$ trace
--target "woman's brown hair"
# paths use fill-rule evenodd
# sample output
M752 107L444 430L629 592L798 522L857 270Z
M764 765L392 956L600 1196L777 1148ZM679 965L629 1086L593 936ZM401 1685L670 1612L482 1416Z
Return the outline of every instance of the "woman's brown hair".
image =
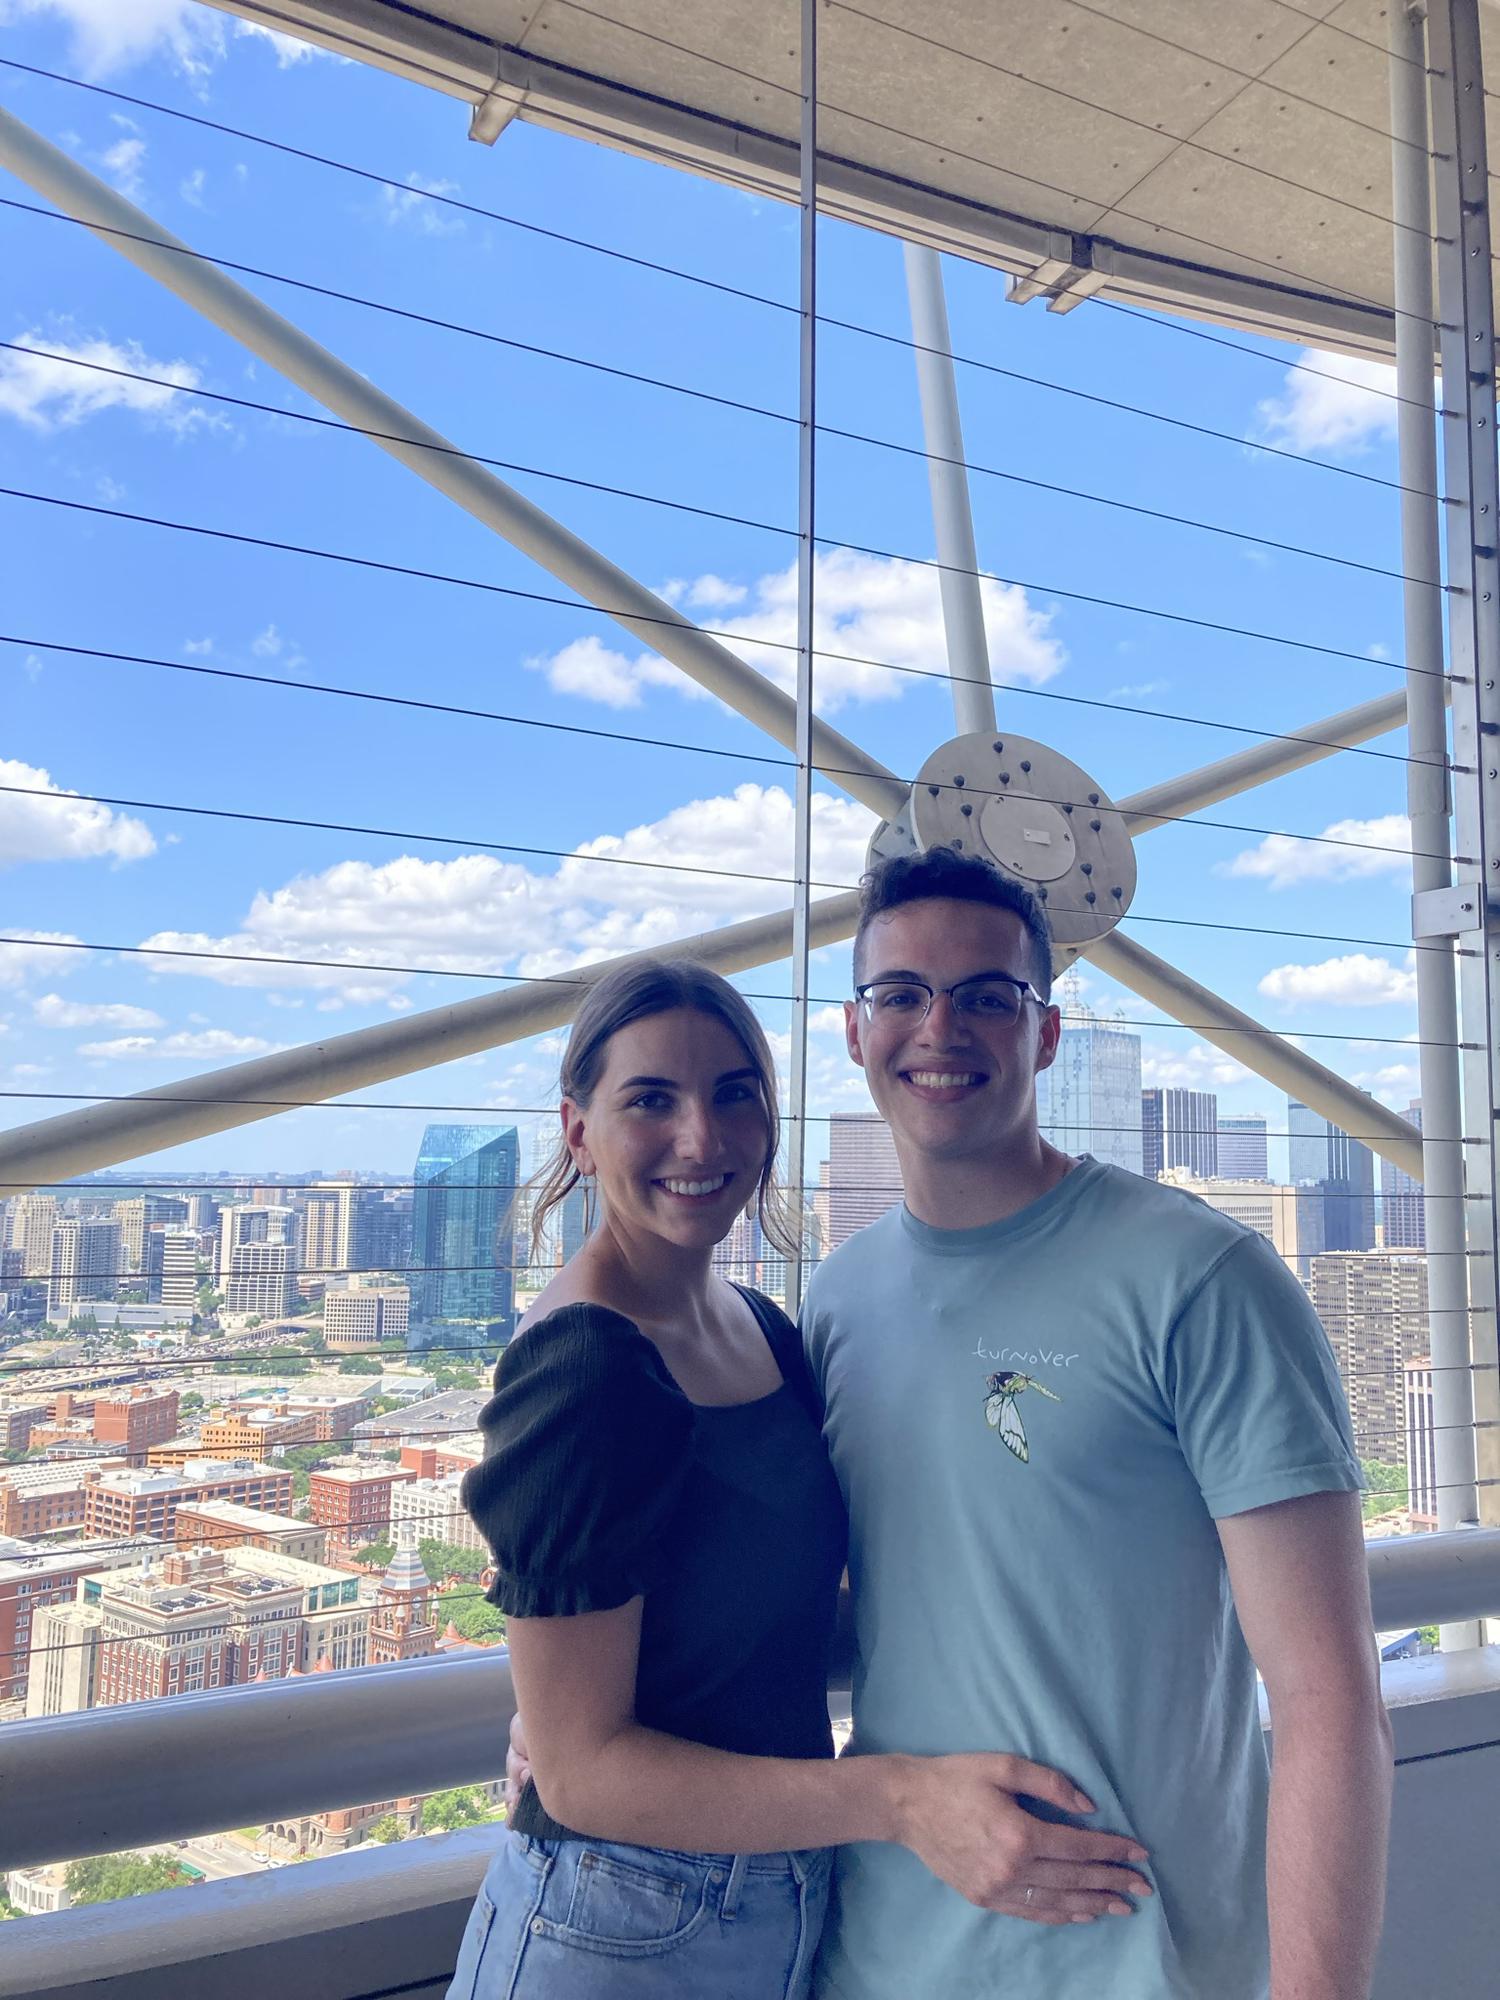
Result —
M795 1255L800 1239L793 1210L779 1184L776 1169L780 1130L774 1062L763 1027L744 997L724 979L691 959L642 959L610 973L591 986L575 1015L560 1069L560 1096L586 1109L600 1080L610 1039L630 1023L684 1007L717 1018L739 1040L755 1073L767 1130L767 1147L755 1198L756 1213L766 1238L783 1255ZM564 1140L560 1140L551 1158L532 1182L532 1257L537 1258L546 1218L582 1180Z

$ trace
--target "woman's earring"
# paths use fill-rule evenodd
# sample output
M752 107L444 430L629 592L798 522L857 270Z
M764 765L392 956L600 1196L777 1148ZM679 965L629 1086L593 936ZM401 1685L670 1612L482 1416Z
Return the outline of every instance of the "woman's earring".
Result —
M595 1224L595 1213L596 1201L595 1178L593 1173L580 1173L580 1182L584 1191L584 1212L585 1236L592 1234Z

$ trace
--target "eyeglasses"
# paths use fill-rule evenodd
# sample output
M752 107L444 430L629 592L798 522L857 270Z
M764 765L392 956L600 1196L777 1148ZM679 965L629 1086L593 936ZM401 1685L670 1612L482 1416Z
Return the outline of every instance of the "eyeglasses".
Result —
M924 981L907 978L876 979L857 986L855 994L867 1021L879 1020L915 1026L925 1019L939 994L948 997L955 1013L970 1020L1009 1023L1017 1019L1027 998L1042 999L1029 982L1006 975L991 974L967 979L937 990Z

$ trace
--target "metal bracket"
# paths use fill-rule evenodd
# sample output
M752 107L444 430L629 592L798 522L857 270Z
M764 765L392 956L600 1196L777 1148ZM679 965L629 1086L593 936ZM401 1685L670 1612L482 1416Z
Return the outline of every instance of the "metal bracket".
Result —
M485 98L473 107L468 134L471 141L493 145L524 108L529 94L527 88L511 86L497 81Z
M1473 885L1456 885L1416 892L1412 898L1412 937L1418 942L1448 939L1484 928L1485 916L1481 898Z
M1088 236L1049 231L1049 256L1026 277L1013 279L1006 291L1006 302L1023 305L1044 297L1049 311L1061 313L1070 311L1100 289L1107 280L1107 272L1095 268L1093 242Z

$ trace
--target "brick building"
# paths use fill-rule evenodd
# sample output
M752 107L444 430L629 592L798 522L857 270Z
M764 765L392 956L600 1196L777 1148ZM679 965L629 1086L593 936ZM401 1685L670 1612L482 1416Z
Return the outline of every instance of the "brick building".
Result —
M227 1501L194 1499L180 1503L176 1510L174 1536L178 1548L207 1547L278 1552L313 1564L321 1563L326 1550L326 1531L317 1526L288 1516Z
M0 1539L0 1699L20 1699L26 1695L33 1648L33 1621L41 1609L73 1600L80 1579L138 1561L141 1549L108 1544L59 1552L49 1551L23 1540Z
M309 1474L309 1510L311 1521L327 1530L330 1551L348 1552L387 1536L391 1514L390 1497L394 1485L412 1477L386 1461L355 1460L316 1468Z
M205 1458L192 1460L180 1471L137 1469L97 1472L91 1467L85 1477L84 1525L89 1534L104 1537L150 1534L167 1541L174 1537L176 1509L183 1501L224 1499L273 1512L287 1513L293 1496L292 1471L250 1461L224 1461Z
M175 1389L160 1389L144 1384L133 1387L121 1395L99 1398L92 1413L93 1437L100 1443L117 1445L131 1465L144 1464L151 1445L176 1434L180 1393Z
M418 1658L435 1652L438 1630L433 1613L434 1591L419 1556L416 1526L404 1521L396 1531L397 1550L382 1580L370 1627L370 1664L390 1664Z

